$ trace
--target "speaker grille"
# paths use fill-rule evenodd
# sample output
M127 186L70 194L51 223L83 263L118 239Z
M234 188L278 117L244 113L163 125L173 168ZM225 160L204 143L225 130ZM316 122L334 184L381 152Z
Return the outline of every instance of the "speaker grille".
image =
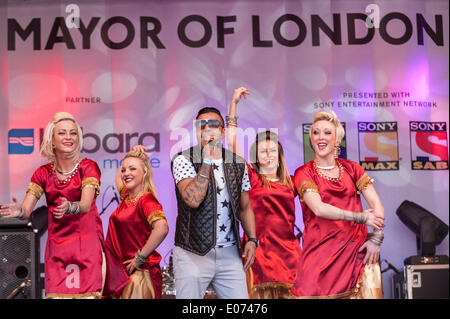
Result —
M0 231L0 299L5 299L17 288L22 284L25 285L23 289L19 289L13 298L15 299L28 298L36 298L34 290L36 278L36 238L35 234L27 230L21 232L19 231L15 232L9 231Z

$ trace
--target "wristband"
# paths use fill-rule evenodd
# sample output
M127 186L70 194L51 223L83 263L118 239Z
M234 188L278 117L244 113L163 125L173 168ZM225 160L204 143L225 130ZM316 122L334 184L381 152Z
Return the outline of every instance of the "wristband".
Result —
M204 158L203 161L204 164L211 165L212 163L212 161L210 159Z
M259 240L256 238L248 238L248 242L253 242L255 244L256 248L259 246Z

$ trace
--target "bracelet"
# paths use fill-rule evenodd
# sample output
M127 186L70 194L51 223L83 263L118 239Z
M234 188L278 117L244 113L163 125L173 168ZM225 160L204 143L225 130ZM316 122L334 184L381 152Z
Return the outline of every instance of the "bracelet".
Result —
M384 239L384 233L381 231L374 231L374 232L369 234L369 236L368 236L370 241L379 246L383 243Z
M72 204L69 200L68 202L68 208L64 214L64 215L68 215L72 214L73 206L72 208Z
M206 179L210 178L209 177L200 173L198 175Z
M342 209L340 209L340 217L339 219L343 221L347 221L347 218L346 211L345 211ZM353 212L350 212L352 215L351 214L352 218L351 216L352 220L353 220Z
M230 126L238 127L237 126L237 116L226 116L226 121L227 127Z
M147 258L142 255L141 250L140 248L136 253L135 256L136 264L137 262L138 266L140 266L144 264L147 261L148 257Z
M363 212L355 212L357 213L353 213L353 221L357 224L365 224L367 220L368 216Z
M78 202L72 202L68 201L68 208L64 214L65 215L78 215L80 212L80 206Z
M383 241L380 241L374 238L370 238L369 241L370 241L378 246L381 246L382 242Z
M17 217L17 218L22 219L23 219L24 213L23 207L21 207L20 210L20 212L18 216Z
M212 161L210 159L204 158L203 160L203 164L204 163L208 165L212 165Z
M72 214L74 215L78 215L80 212L80 204L78 202L74 202L73 205L74 207L76 203L76 207L77 206L75 210L75 212L74 210Z

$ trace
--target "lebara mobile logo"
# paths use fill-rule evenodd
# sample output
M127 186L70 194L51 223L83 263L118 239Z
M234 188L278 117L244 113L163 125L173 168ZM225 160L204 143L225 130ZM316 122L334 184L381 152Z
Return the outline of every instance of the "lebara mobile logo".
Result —
M8 154L31 154L34 150L34 129L11 129L8 133Z
M358 122L359 157L360 164L365 170L370 171L395 170L399 170L398 132L398 127L397 122Z
M412 162L412 170L448 170L448 155L447 132L447 126L445 122L427 122L411 121L410 124L411 158Z
M302 125L303 131L303 143L304 161L304 165L315 158L315 153L313 149L309 135L309 133L312 123L306 123ZM341 143L340 147L340 151L339 158L347 159L346 137L346 135L344 135L344 137ZM341 122L341 123L343 127L346 131L346 127L345 122Z

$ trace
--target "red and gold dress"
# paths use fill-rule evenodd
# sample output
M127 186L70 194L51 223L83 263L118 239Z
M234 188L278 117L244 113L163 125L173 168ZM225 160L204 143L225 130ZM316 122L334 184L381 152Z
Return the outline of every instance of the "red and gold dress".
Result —
M378 265L366 268L363 262L366 251L358 252L360 248L367 240L367 226L350 221L330 220L316 216L303 201L303 196L305 192L311 191L319 194L323 202L348 211L363 211L360 195L361 191L373 181L357 163L343 159L336 159L341 175L335 179L327 177L321 174L312 161L297 169L294 176L294 184L298 191L302 209L305 228L303 234L302 241L303 251L300 259L296 283L292 289L292 293L298 298L382 298L381 279L381 273Z
M298 265L299 255L301 250L299 242L294 233L295 215L295 200L296 192L283 185L270 181L271 188L266 187L255 170L248 165L248 169L251 188L249 192L250 202L255 216L256 232L260 245L256 250L255 262L247 273L249 294L251 298L259 299L270 298L287 298L291 287L295 281Z
M123 262L134 258L137 251L145 245L152 232L152 223L157 220L165 218L162 207L154 196L147 192L136 201L126 199L121 202L116 210L112 213L110 217L106 241L106 249L113 254L116 259L117 263L122 265L124 272L126 267ZM162 288L162 278L160 264L161 256L155 249L149 257L146 263L140 267L143 270L136 270L131 276L124 279L121 285L115 285L121 288L111 291L112 297L127 299L157 299L161 298ZM108 266L111 264L108 259Z
M53 212L60 203L59 198L64 197L69 201L80 201L82 189L88 186L96 188L96 197L99 193L101 173L98 166L93 160L83 159L75 170L63 183L57 179L52 163L41 166L33 174L27 192L31 192L38 199L45 193L48 209L48 238L45 251L45 286L47 298L86 298L91 297L100 298L102 293L103 279L102 269L103 261L102 246L104 239L101 219L94 198L89 212L76 215L66 215L59 219L54 219Z

